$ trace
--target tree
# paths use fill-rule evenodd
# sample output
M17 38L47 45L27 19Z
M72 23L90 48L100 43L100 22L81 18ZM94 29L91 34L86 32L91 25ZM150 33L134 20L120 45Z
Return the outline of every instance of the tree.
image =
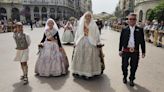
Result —
M155 16L153 17L159 21L164 21L164 1L162 0L160 4L156 7L153 9L154 13Z
M162 0L161 0L160 4L157 6L152 10L148 13L148 20L152 21L153 19L157 19L159 21L164 21L164 1Z
M147 19L151 21L154 19L155 14L153 10L150 10L148 13Z

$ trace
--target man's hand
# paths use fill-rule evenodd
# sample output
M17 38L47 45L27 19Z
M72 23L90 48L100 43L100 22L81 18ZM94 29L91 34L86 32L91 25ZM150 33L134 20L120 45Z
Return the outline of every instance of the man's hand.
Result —
M142 53L142 58L145 58L145 53Z
M120 51L119 52L119 56L122 57L122 53L124 52Z

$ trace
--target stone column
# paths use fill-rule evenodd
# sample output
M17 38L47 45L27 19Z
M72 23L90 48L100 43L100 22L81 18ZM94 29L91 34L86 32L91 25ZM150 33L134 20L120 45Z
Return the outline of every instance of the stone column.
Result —
M30 8L31 20L34 20L34 7L32 5Z
M21 13L24 8L23 6L18 6L19 12ZM20 21L24 21L25 20L25 16L20 15Z
M40 20L42 20L42 10L41 12L42 8L43 7L39 6L38 5L39 11Z
M12 7L8 7L10 6L8 4L6 8L7 15L7 19L11 19L11 13Z

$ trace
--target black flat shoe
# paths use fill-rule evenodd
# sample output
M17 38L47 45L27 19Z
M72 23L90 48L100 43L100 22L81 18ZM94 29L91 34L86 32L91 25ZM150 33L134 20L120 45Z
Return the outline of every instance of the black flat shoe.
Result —
M79 77L79 75L74 73L73 74L72 73L73 77Z
M125 78L123 78L123 83L126 84L127 84L127 79Z
M20 80L24 80L24 76L22 76L21 75Z
M133 87L134 87L134 82L132 81L130 81L130 86Z
M24 81L23 85L27 85L29 83L28 78L29 77L24 77L23 81Z

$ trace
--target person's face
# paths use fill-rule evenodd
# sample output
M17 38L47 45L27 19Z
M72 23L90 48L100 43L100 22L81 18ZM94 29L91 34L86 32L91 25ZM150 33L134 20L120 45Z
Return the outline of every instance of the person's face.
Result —
M52 29L54 25L53 21L51 19L48 23L49 30L50 29Z
M86 14L85 17L86 21L89 22L91 21L91 15L90 14Z
M23 27L20 25L16 25L16 31L19 32L23 32Z
M128 18L128 22L130 26L134 26L136 23L136 16L129 16Z

